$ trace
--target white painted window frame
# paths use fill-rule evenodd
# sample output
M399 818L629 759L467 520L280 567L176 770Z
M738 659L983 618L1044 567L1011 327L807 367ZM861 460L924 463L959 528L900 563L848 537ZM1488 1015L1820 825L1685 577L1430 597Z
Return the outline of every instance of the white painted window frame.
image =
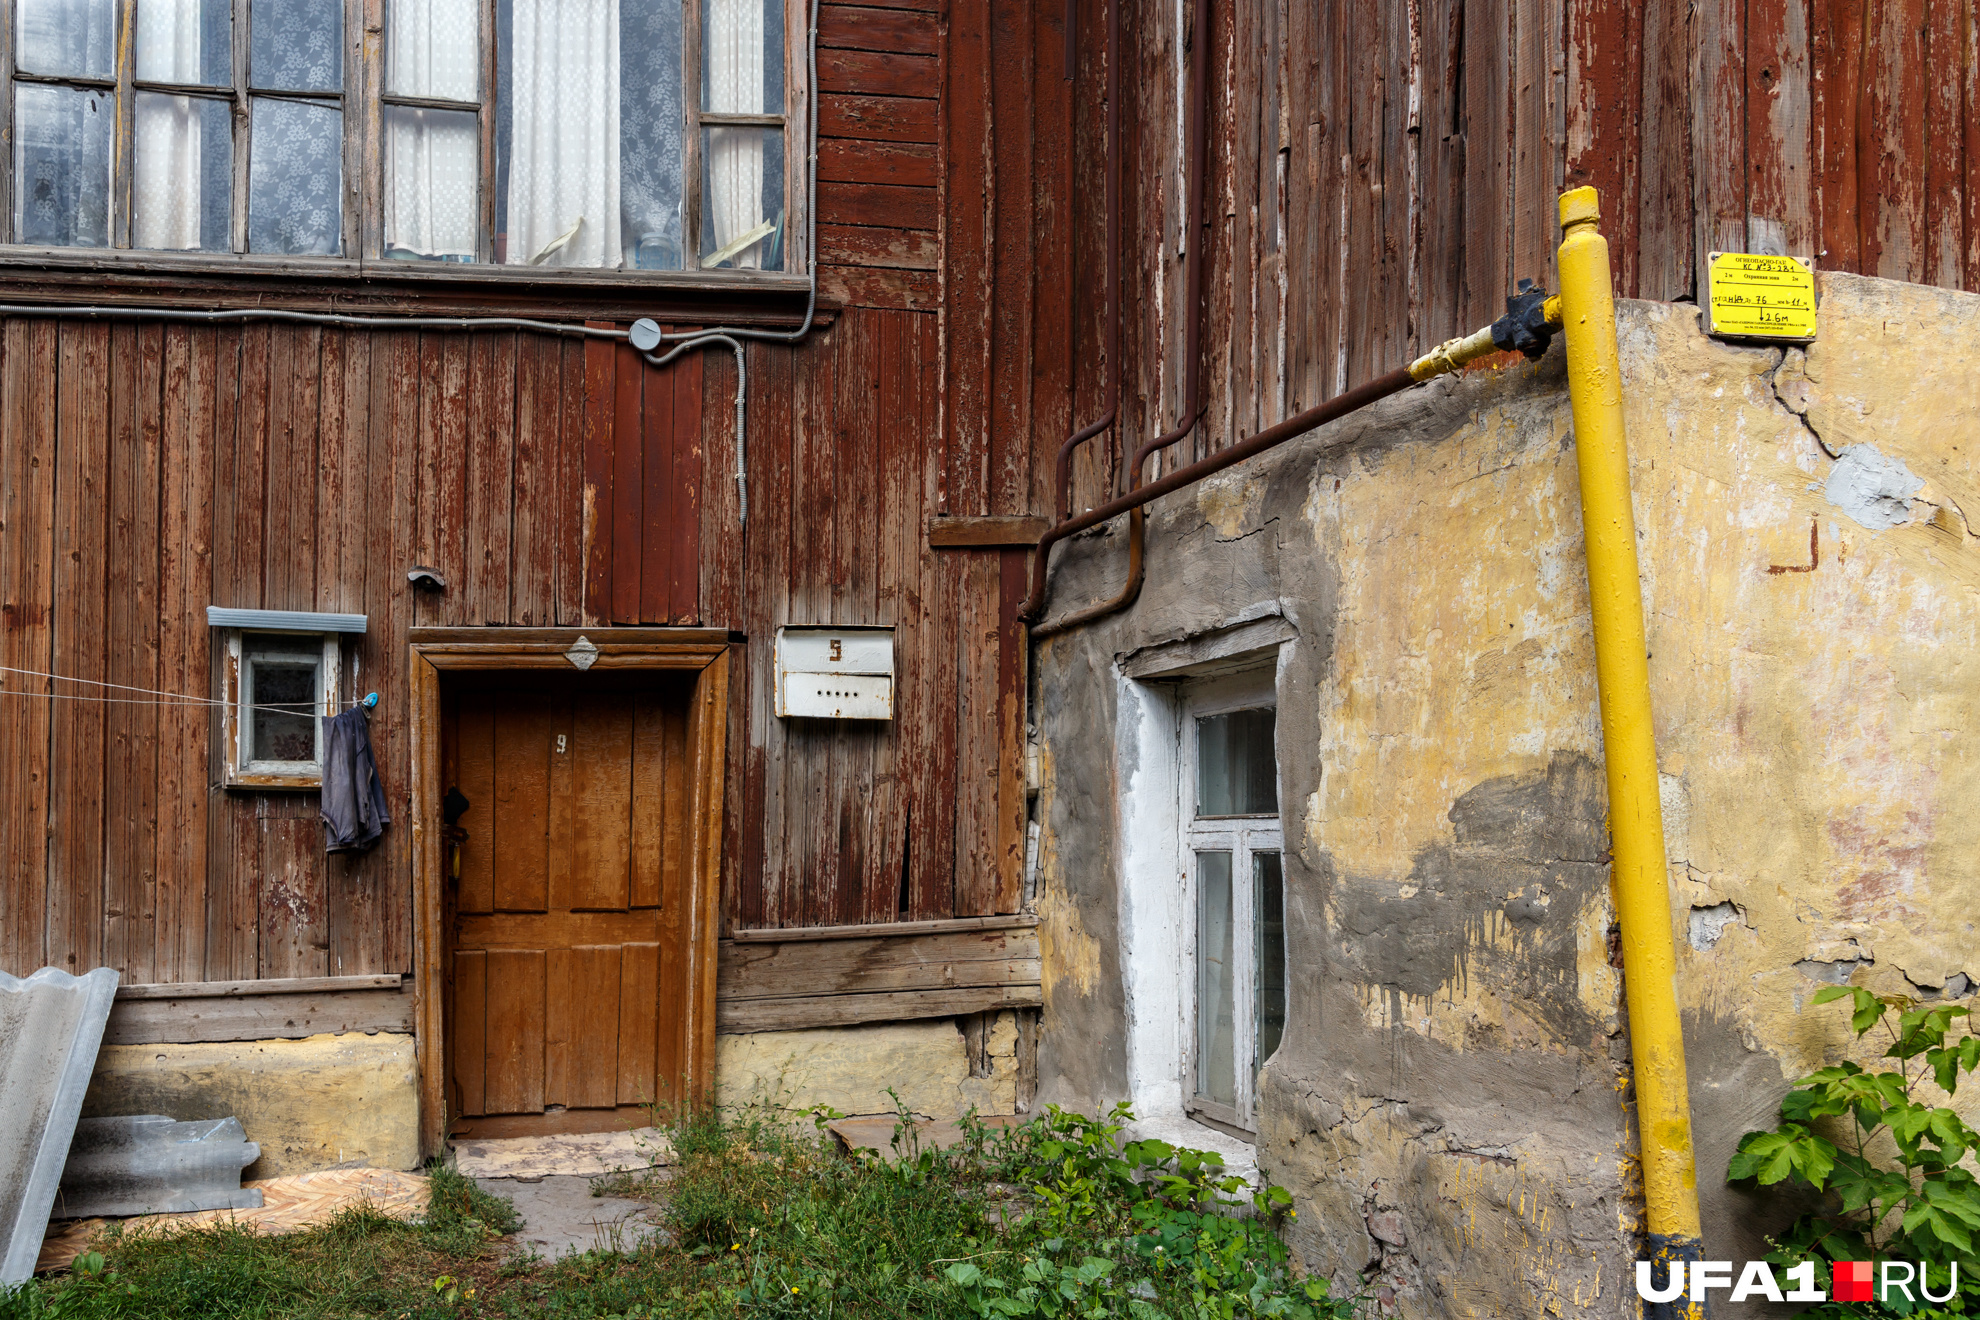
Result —
M1198 774L1198 719L1237 711L1278 707L1275 674L1269 667L1229 676L1195 681L1182 690L1177 722L1177 851L1185 882L1183 948L1186 960L1183 1077L1184 1111L1191 1117L1252 1135L1257 1130L1256 1059L1257 918L1252 856L1260 852L1280 853L1282 884L1284 879L1282 816L1196 817ZM1233 1041L1239 1057L1234 1061L1236 1106L1227 1106L1197 1095L1196 1072L1201 1016L1198 944L1202 892L1197 865L1198 852L1227 851L1232 854ZM1275 781L1275 800L1281 800Z
M321 788L324 739L322 720L337 715L342 687L340 633L301 631L254 627L223 630L222 740L224 781L227 787L254 790L312 790ZM256 761L251 756L255 699L246 638L249 634L294 639L294 654L320 656L315 704L320 717L316 729L316 757L310 761Z

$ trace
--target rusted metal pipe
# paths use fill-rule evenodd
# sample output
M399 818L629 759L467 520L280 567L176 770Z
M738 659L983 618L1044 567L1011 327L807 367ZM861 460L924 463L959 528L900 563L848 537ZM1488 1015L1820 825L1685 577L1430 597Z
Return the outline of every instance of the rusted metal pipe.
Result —
M1047 579L1046 569L1051 546L1067 537L1126 513L1137 512L1155 500L1339 418L1419 383L1408 368L1399 369L1286 419L1197 462L1178 469L1107 504L1060 523L1041 537L1033 561L1032 590L1018 613L1023 620L1035 620L1042 610ZM1060 631L1072 623L1072 617L1033 631L1033 638Z
M1183 440L1194 430L1205 408L1201 400L1203 371L1200 330L1204 312L1205 250L1204 185L1208 152L1209 0L1198 0L1192 19L1190 88L1188 94L1191 141L1185 176L1188 205L1185 235L1187 320L1185 324L1185 395L1176 426L1139 446L1129 462L1129 496L1141 488L1146 461L1150 456ZM1145 517L1141 503L1131 503L1127 580L1120 594L1033 631L1034 638L1048 636L1128 608L1138 597L1145 571ZM1022 618L1034 619L1043 602L1043 558L1053 537L1049 531L1033 561L1038 577Z
M1107 344L1103 415L1074 433L1061 444L1056 457L1056 514L1061 520L1072 515L1071 462L1074 450L1113 426L1118 414L1120 335L1119 299L1120 221L1119 209L1120 163L1119 0L1109 0L1106 55L1107 145L1105 203L1107 238L1105 263ZM1073 26L1076 0L1068 0L1068 77L1073 65Z

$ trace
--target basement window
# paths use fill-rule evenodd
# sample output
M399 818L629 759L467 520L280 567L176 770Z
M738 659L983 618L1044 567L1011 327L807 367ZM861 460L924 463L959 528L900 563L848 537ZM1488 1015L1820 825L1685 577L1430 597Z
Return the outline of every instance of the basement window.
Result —
M231 788L261 790L321 788L325 721L340 710L343 634L363 631L365 616L209 609L209 622L220 634L223 655L219 706L224 783Z
M1257 1072L1278 1047L1284 1029L1287 1001L1281 830L1277 789L1276 714L1268 687L1261 691L1256 680L1227 681L1190 690L1183 711L1182 854L1193 902L1194 1007L1185 1108L1193 1117L1248 1134L1257 1128Z

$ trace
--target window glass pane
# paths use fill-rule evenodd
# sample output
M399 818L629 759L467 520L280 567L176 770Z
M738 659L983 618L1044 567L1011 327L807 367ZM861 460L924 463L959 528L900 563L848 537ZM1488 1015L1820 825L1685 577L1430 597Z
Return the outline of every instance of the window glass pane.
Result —
M1197 814L1202 817L1276 813L1275 710L1266 708L1198 718Z
M783 266L783 130L746 127L712 127L704 129L704 202L701 229L701 264L704 268L779 269Z
M259 90L334 92L342 90L342 46L343 10L340 0L251 0L251 20L250 85Z
M138 92L135 98L135 139L133 193L133 245L139 249L231 251L232 132L230 103L219 100Z
M385 59L387 91L394 94L466 101L479 101L480 5L474 0L390 0Z
M50 86L16 85L15 134L16 242L55 246L107 246L110 185L110 151L114 114L111 93Z
M274 655L248 655L249 680L247 695L251 707L250 759L256 761L312 762L317 758L318 659L285 651Z
M252 144L249 171L249 251L263 253L338 255L342 250L341 172L342 114L337 107L269 98L251 99Z
M138 79L183 84L232 86L231 0L137 0L135 75Z
M1253 857L1256 994L1255 1018L1257 1037L1253 1072L1274 1054L1283 1036L1287 1001L1283 890L1280 853L1256 852Z
M684 121L680 82L682 5L676 0L620 0L622 78L620 95L621 231L625 266L646 269L680 269L683 265L683 142L680 128Z
M116 8L112 0L18 0L15 66L22 71L50 75L98 78L114 77L114 29Z
M498 32L507 99L498 103L498 254L508 264L559 267L617 266L622 261L620 153L620 26L615 6L578 0L503 0L497 15L507 15Z
M784 11L782 0L703 0L703 111L709 113L784 113L783 27Z
M1229 1105L1236 1105L1235 1067L1232 875L1232 854L1225 851L1196 852L1199 906L1196 956L1197 970L1196 1096Z
M479 222L478 182L480 135L478 115L468 111L443 111L388 105L384 109L386 168L389 182L386 196L385 239L387 257L469 261L474 258Z

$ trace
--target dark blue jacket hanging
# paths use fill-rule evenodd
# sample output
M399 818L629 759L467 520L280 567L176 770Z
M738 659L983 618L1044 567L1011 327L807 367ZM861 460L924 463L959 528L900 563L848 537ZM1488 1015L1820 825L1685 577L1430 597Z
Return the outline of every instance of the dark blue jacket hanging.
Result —
M366 711L355 706L325 722L325 747L320 814L325 829L326 853L366 851L376 843L390 820L371 745Z

